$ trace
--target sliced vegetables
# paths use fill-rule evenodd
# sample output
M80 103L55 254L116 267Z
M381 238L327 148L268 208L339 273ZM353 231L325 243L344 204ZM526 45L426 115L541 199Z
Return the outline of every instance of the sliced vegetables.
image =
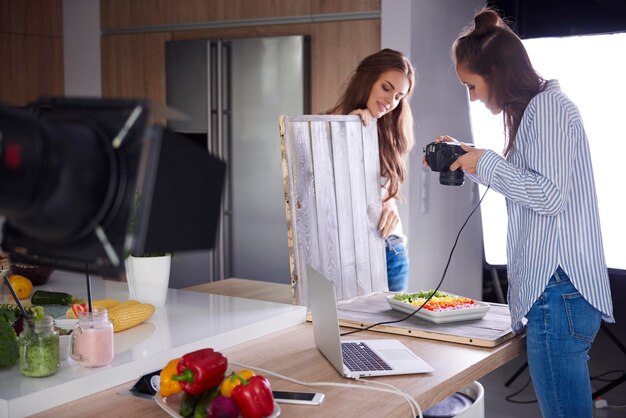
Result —
M74 303L71 307L72 311L76 317L77 318L81 315L79 314L83 314L87 312L87 309L86 304L82 304Z
M478 306L474 300L469 298L448 294L444 292L430 290L411 293L400 293L393 297L395 299L412 305L417 308L423 305L423 309L435 312L463 309L469 308L473 308ZM436 294L424 305L425 301L434 293Z

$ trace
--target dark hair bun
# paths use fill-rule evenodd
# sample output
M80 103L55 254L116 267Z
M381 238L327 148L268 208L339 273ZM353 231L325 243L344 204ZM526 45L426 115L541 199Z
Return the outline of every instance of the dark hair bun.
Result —
M491 9L483 9L478 12L474 18L474 35L480 36L489 33L497 27L505 25L503 21L498 14L498 13Z

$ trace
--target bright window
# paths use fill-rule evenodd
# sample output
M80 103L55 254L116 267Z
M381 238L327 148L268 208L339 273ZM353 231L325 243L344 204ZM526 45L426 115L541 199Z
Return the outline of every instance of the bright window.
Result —
M608 268L626 269L626 218L623 214L626 185L626 171L623 164L626 154L626 76L624 72L626 65L626 33L618 34L524 40L524 42L534 67L544 79L557 79L563 92L571 98L580 110L589 140L598 196L604 246ZM506 212L504 198L498 193L489 191L481 207L486 263L493 265L506 265ZM472 102L470 106L473 137L477 148L489 148L498 152L503 150L504 140L501 114L494 116L479 102Z

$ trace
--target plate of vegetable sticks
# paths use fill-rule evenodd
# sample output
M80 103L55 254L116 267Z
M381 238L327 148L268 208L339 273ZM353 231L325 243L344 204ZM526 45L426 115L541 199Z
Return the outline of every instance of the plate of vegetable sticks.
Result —
M405 313L413 313L421 306L423 307L413 316L434 323L446 323L462 321L475 320L483 318L490 309L490 305L484 302L478 301L465 297L440 291L436 292L424 306L424 302L432 295L433 290L425 291L398 293L388 296L387 300L392 309Z

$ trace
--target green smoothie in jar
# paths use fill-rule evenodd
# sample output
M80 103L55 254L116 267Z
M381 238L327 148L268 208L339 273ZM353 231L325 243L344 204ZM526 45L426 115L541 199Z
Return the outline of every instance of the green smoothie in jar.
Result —
M24 321L24 328L19 338L20 370L23 375L30 377L43 377L55 374L58 370L60 366L59 355L59 333L54 329L52 316L46 316L41 319Z

